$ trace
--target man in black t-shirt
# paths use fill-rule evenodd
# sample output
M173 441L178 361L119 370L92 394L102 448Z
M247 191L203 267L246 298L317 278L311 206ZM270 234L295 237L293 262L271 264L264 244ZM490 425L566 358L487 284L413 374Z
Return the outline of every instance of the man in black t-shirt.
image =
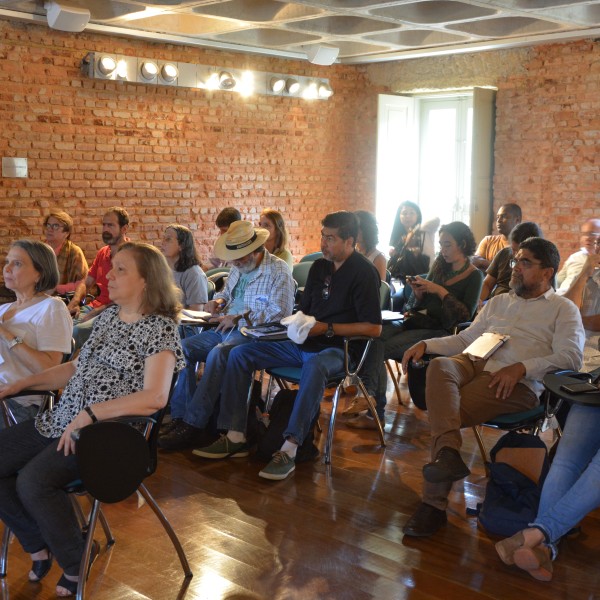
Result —
M346 210L327 215L322 221L321 244L323 259L316 260L310 270L300 306L302 313L314 317L316 321L303 345L291 341L252 343L237 347L230 353L221 394L221 406L217 428L229 432L211 446L192 451L197 455L210 459L248 455L245 436L247 414L246 397L254 370L280 367L301 367L302 371L298 394L285 432L281 450L275 453L271 461L259 474L263 478L274 480L285 479L294 469L296 450L305 438L318 411L328 377L344 371L343 337L358 335L377 337L381 334L381 314L379 296L380 282L378 273L371 262L354 250L358 229L356 217Z

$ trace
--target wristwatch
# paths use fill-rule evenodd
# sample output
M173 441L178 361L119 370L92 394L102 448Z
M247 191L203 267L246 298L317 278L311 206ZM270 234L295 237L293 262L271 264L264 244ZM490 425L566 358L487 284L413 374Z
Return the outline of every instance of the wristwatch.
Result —
M332 323L329 323L327 327L327 330L325 334L325 337L329 338L333 338L335 334Z
M9 350L13 348L15 346L19 344L23 343L23 339L21 337L17 336L16 336L9 342L8 343L8 348Z

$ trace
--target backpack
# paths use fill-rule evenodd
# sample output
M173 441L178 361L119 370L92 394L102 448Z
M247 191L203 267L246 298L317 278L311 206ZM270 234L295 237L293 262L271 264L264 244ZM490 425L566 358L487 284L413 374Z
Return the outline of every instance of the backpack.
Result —
M256 405L256 419L258 423L256 435L257 439L257 458L267 462L271 460L273 454L280 449L284 441L283 435L291 415L298 390L281 389L275 396L268 413L262 412L260 404ZM314 459L319 455L318 449L314 444L314 429L320 413L317 413L302 444L298 447L295 462L297 463Z
M483 502L477 505L476 510L468 509L468 514L476 515L480 526L488 533L508 538L528 526L536 519L542 486L549 469L549 462L546 444L537 436L513 431L502 436L490 452L491 461L488 465L490 474Z

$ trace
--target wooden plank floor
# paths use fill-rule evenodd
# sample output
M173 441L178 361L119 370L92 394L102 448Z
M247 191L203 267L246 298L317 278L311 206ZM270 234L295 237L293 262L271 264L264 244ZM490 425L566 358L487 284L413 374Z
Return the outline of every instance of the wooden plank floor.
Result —
M428 433L426 415L413 408L398 407L395 402L388 405L386 449L378 448L376 433L351 430L338 421L331 468L317 462L299 465L288 481L268 482L256 476L262 465L248 458L208 462L189 453L161 453L159 470L148 482L148 486L179 534L195 574L186 590L177 557L168 539L147 505L139 507L135 497L104 509L118 543L108 551L100 530L95 537L104 545L90 577L87 597L98 599L139 599L166 600L180 598L216 600L309 600L424 599L467 600L473 598L585 599L600 598L600 513L596 511L584 521L581 537L564 542L551 584L538 582L517 569L503 565L495 554L492 538L477 529L475 520L465 515L465 508L480 501L486 484L482 465L472 433L465 431L464 454L473 473L453 487L447 527L430 539L404 538L400 530L419 502L421 467L428 457ZM2 597L14 600L54 598L54 585L61 573L57 565L42 584L29 584L26 577L30 562L16 541L10 547L8 577L2 581ZM331 404L324 401L322 423L326 431ZM488 431L486 439L490 447L498 434Z

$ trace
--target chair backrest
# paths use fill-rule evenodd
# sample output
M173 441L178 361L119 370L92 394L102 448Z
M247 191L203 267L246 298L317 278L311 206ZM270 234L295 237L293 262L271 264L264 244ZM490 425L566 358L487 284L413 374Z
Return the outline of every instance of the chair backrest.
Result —
M306 284L308 273L313 263L311 262L301 262L293 265L292 272L293 279L297 282L299 288L304 288Z
M209 280L208 283L208 299L209 301L213 299L215 292L216 288L214 282Z
M223 267L218 267L210 269L205 272L206 277L210 277L213 275L221 273L229 273L231 267L227 266L221 266Z
M391 289L389 284L385 281L381 281L380 288L380 306L381 310L391 310Z
M318 251L306 255L300 259L299 263L308 262L314 262L314 261L323 257L323 253L319 251Z

